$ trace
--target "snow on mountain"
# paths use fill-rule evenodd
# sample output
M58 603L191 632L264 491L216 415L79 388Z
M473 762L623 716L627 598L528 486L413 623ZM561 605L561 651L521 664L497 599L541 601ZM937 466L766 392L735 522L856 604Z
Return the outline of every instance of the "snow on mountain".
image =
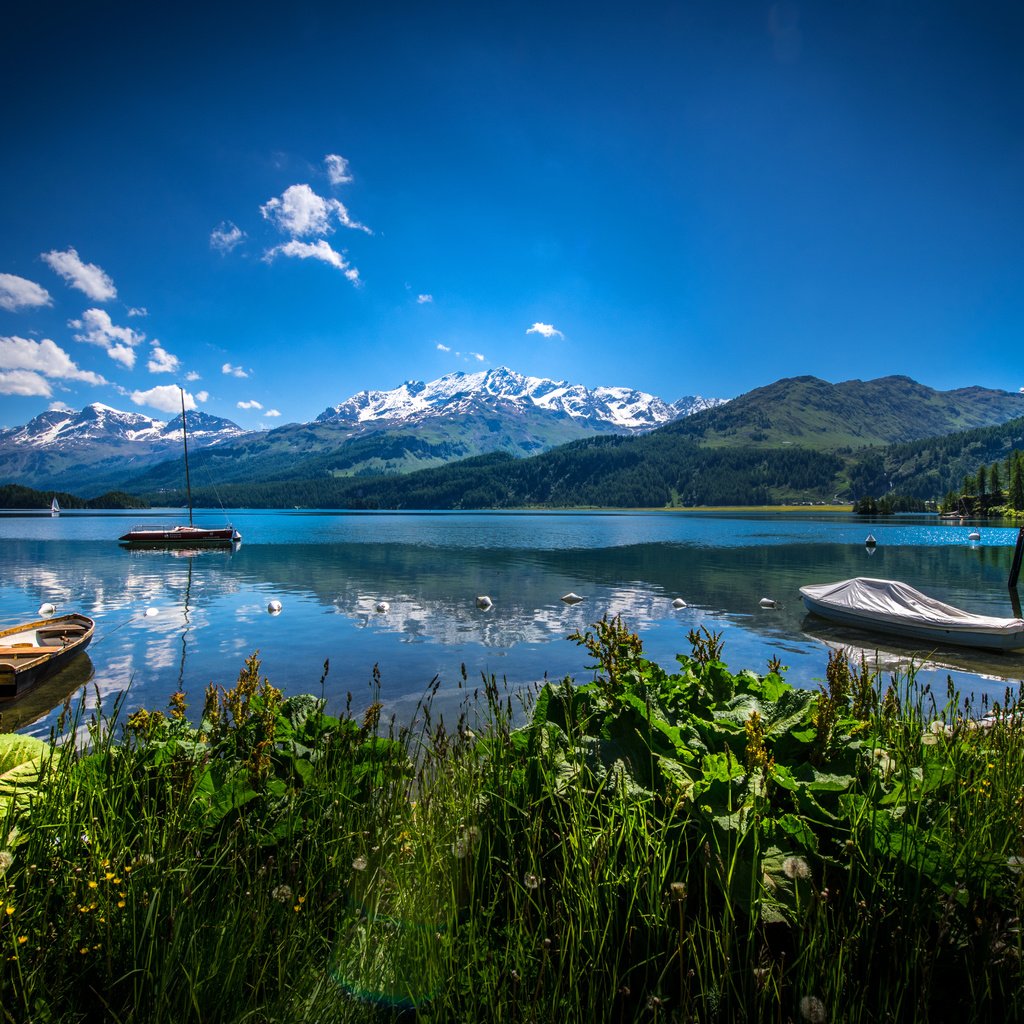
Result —
M652 429L695 411L721 404L724 400L691 396L671 404L645 392L623 387L599 387L592 390L577 384L521 375L504 366L492 370L473 373L455 372L428 383L409 381L390 391L363 391L326 410L317 418L317 422L351 425L374 423L412 423L436 416L453 416L478 410L482 406L503 406L510 411L528 412L537 409L600 425L622 432L639 432Z
M126 444L149 450L181 445L181 415L168 422L157 420L140 413L120 411L101 403L93 403L80 410L52 410L42 413L25 425L0 430L0 446L4 447L67 450L103 444L120 446ZM228 420L193 411L188 418L189 436L200 444L218 443L244 433L240 427Z

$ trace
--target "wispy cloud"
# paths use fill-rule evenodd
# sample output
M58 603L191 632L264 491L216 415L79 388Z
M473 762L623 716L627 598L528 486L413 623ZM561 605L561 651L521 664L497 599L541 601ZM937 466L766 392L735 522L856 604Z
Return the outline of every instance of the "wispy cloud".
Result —
M274 418L279 417L282 415L280 411L274 408L265 410L264 417L269 417Z
M293 240L268 250L263 258L269 262L279 255L303 259L315 259L326 263L344 273L345 277L354 284L359 284L359 270L348 263L343 254L335 251L325 239L319 239L314 244Z
M117 294L113 281L105 271L97 265L84 262L72 246L63 251L54 250L41 254L42 259L71 286L81 291L94 301L103 302L115 298Z
M50 403L47 408L47 411L52 411L70 413L77 411L70 406L68 404L58 400Z
M261 403L255 400L244 400L236 402L236 407L243 410L263 409L263 407Z
M242 366L234 366L226 361L222 366L221 371L224 375L229 375L240 378L246 378L250 375Z
M198 392L195 396L196 401L200 403L206 403L209 397L209 393L204 390Z
M46 289L32 281L13 274L0 273L0 308L13 312L19 309L52 305L52 298Z
M197 380L201 379L201 375L195 371L189 371L185 376L185 380L188 382L193 382Z
M417 303L422 304L433 303L434 300L432 294L422 293L417 295Z
M80 369L63 349L50 339L36 341L16 336L0 338L0 393L50 397L52 390L47 378L80 382L93 385L102 385L108 383L101 375Z
M467 354L478 361L485 361L486 357L482 354L474 352L470 352Z
M109 314L104 310L97 308L90 308L85 311L80 318L68 321L68 325L79 332L74 335L76 340L96 345L105 349L110 357L131 369L135 364L135 354L133 349L145 341L145 334L128 328L114 325Z
M446 352L451 352L451 347L447 346L442 343L437 343L435 348L439 351Z
M244 241L246 235L238 226L228 221L222 221L210 234L210 244L211 248L223 254L228 254Z
M128 317L148 317L148 310L144 307L129 307L127 311Z
M552 325L540 322L536 322L531 327L527 329L526 334L531 334L535 333L541 335L546 338L551 338L556 337L564 339L564 334Z
M186 410L196 410L196 400L189 392L185 391L182 400L182 393L176 385L160 385L144 391L138 390L130 393L131 401L140 406L147 406L163 412L173 414L181 411L182 401Z
M352 182L353 178L349 170L349 162L346 158L336 154L329 154L324 159L330 183L335 186Z
M165 350L155 338L152 343L152 352L147 364L147 369L152 373L173 373L178 371L180 367L180 360L174 355Z
M273 198L260 207L262 215L282 232L296 238L330 233L333 229L332 221L336 219L343 226L373 234L370 229L351 218L346 207L339 200L322 198L304 183L289 186L280 197Z

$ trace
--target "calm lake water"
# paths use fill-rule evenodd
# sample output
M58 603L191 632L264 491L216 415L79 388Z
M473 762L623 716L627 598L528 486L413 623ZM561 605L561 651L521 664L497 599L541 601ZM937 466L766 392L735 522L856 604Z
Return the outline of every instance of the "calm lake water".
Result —
M36 697L5 712L3 726L46 736L57 715L54 706L86 682L106 700L127 688L126 708L162 708L180 685L198 714L208 682L231 686L246 656L259 649L265 675L286 693L319 692L325 659L331 663L324 687L331 708L338 711L351 691L355 707L369 703L374 664L379 665L382 700L399 717L409 713L435 675L440 677L440 707L456 708L463 663L472 685L484 673L506 678L511 688L526 687L544 677L590 679L585 653L565 637L605 615L619 615L642 637L648 656L672 669L676 652L688 651L687 631L703 626L723 634L729 667L761 670L778 655L795 685L814 686L823 678L830 644L865 651L887 671L915 656L925 678L944 694L947 673L961 690L997 697L1024 677L1024 656L945 651L926 657L914 648L828 625L805 614L797 587L861 575L901 579L955 605L991 615L1013 615L1006 583L1017 529L981 525L981 542L969 542L970 526L941 524L933 517L899 517L876 523L842 514L550 513L337 513L252 511L231 514L245 541L236 551L128 551L115 540L133 524L180 522L181 512L45 514L0 513L0 623L31 619L44 602L94 617L98 629L87 655L44 686ZM223 525L222 514L196 515L200 524ZM586 599L571 608L559 599L571 590ZM481 593L494 601L489 612L475 607ZM879 541L873 554L863 544L869 530ZM780 605L768 611L758 604L767 595ZM282 602L279 615L267 613L271 600ZM671 606L676 596L688 602L680 611ZM374 610L379 600L391 606L385 614Z

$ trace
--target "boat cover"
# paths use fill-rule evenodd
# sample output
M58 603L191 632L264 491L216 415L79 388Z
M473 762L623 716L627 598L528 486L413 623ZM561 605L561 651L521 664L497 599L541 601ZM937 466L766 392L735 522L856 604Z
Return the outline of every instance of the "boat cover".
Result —
M906 623L967 632L972 631L994 635L1010 635L1024 631L1024 620L1017 618L1003 618L974 614L939 601L899 581L865 578L855 578L839 582L806 586L799 589L805 598L838 612L861 617L866 621L882 623Z

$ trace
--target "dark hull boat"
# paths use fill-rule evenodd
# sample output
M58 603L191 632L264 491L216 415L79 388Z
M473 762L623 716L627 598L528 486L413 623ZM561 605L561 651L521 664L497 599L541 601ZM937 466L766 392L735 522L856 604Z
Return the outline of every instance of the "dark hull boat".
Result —
M80 614L68 615L21 624L0 630L0 704L19 697L85 651L93 635L95 625L92 619Z
M222 528L204 528L191 525L180 525L166 529L137 527L121 537L120 542L124 544L141 546L148 545L156 546L229 545L240 542L242 535L230 525Z
M189 520L189 524L165 528L137 527L119 538L120 544L137 547L154 547L231 546L241 541L241 534L230 525L217 528L198 527L193 524L193 514L188 459L186 419L183 389L181 395L183 444Z

